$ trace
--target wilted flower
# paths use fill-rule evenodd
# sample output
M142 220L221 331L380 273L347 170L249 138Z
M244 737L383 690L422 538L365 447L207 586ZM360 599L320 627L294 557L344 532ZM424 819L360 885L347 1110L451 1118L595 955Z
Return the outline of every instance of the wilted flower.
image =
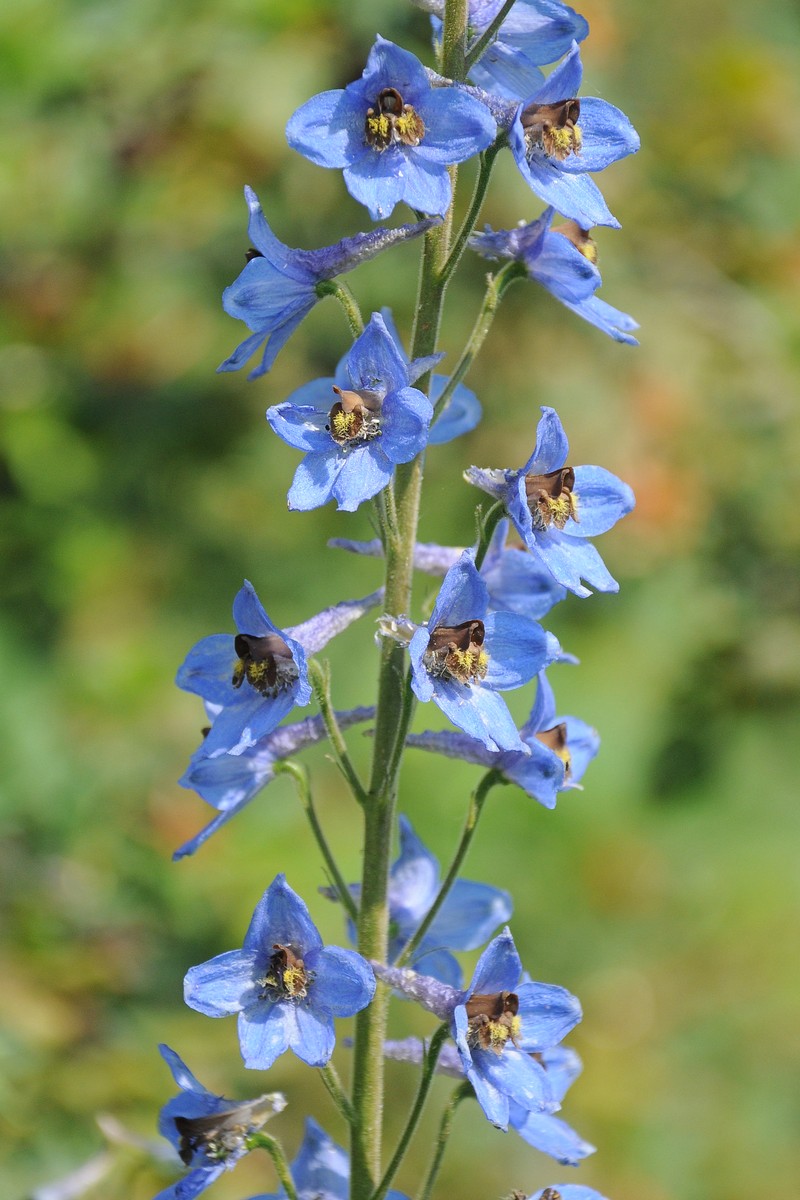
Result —
M375 991L374 975L365 960L353 950L324 946L305 904L279 873L256 907L241 950L229 951L190 969L185 978L184 998L190 1007L209 1016L220 1017L237 1014L240 1046L246 1067L265 1070L289 1048L308 1065L321 1066L329 1061L335 1044L334 1017L351 1016L368 1005Z
M288 144L319 166L343 170L345 185L352 196L368 208L373 219L387 218L401 200L419 212L444 215L451 201L451 187L447 166L473 157L492 143L497 132L494 120L481 102L453 88L433 88L420 61L412 54L379 36L369 55L362 77L342 89L324 92L309 100L290 117L286 133Z

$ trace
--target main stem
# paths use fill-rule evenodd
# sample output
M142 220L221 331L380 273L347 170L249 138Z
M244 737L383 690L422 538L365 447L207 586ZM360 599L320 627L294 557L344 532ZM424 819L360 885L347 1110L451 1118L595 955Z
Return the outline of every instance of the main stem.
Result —
M386 962L388 941L388 877L396 801L397 777L402 755L396 752L405 737L413 706L407 702L405 649L385 638L381 653L371 778L364 808L364 845L357 948L367 958ZM384 1080L383 1046L390 990L379 984L373 1002L356 1017L354 1048L352 1102L354 1117L351 1138L351 1200L368 1200L380 1182ZM397 468L394 484L396 521L386 540L385 606L389 614L409 613L411 603L414 546L416 541L423 465L423 456ZM446 285L444 270L448 255L452 220L452 205L443 222L426 234L421 264L416 320L411 349L412 359L435 352ZM468 0L446 0L443 36L443 68L451 79L463 79ZM417 387L424 391L429 379L418 380ZM456 168L449 169L454 191Z

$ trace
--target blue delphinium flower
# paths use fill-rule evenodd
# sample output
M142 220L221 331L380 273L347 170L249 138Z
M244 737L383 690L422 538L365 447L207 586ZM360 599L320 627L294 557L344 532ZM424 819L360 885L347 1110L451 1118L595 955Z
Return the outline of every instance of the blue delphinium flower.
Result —
M573 42L580 42L589 34L588 22L571 8L554 0L516 0L491 42L470 70L469 77L475 84L497 95L517 99L529 95L542 84L544 77L540 67L558 60L569 50ZM499 11L503 0L469 0L469 37L472 42L482 35ZM436 35L441 35L441 19L432 18Z
M598 98L576 98L583 78L579 48L576 43L569 54L551 73L543 85L519 106L509 131L509 143L518 168L533 191L545 202L586 230L596 225L620 226L609 210L598 188L589 175L638 150L639 138L626 116L617 108Z
M368 325L350 349L346 361L349 384L345 389L333 385L334 397L319 398L317 383L298 389L289 400L267 410L267 418L274 431L290 445L307 453L296 472L287 497L290 509L310 510L336 498L340 510L355 511L359 504L377 494L389 483L397 463L409 462L424 448L433 409L425 394L410 386L410 369L378 313L374 313Z
M162 1108L159 1119L159 1130L174 1146L190 1173L160 1192L156 1200L191 1200L202 1192L225 1171L231 1169L248 1151L246 1138L260 1129L272 1115L281 1112L287 1103L282 1093L265 1094L253 1100L235 1102L210 1092L196 1079L176 1053L163 1043L159 1048L182 1092Z
M214 808L218 810L217 815L198 833L173 853L173 861L193 854L214 834L237 814L264 788L275 778L277 764L306 747L324 739L327 735L323 719L318 715L276 729L239 754L224 754L217 757L208 757L203 743L193 756L186 771L179 781L180 785L195 791ZM341 729L374 718L375 707L366 706L335 714ZM220 706L207 705L212 717L217 715Z
M552 408L542 406L535 448L527 463L519 470L468 468L464 478L505 504L512 521L528 549L536 555L557 581L579 596L589 596L591 591L580 582L582 578L599 592L615 592L619 586L607 570L596 549L586 539L607 531L635 506L632 490L614 475L599 466L567 467L568 442L560 420Z
M469 988L462 992L432 978L407 969L372 964L380 979L449 1023L458 1049L462 1071L466 1075L487 1118L500 1128L507 1129L512 1101L526 1111L551 1112L560 1106L539 1056L559 1043L582 1017L579 1001L561 986L532 982L524 972L508 928L492 941L480 957Z
M240 1046L246 1067L265 1070L289 1048L308 1065L321 1066L329 1061L335 1044L334 1017L352 1016L370 1003L375 989L374 975L365 960L353 950L324 946L306 906L279 873L257 905L241 950L229 951L190 969L185 978L184 995L187 1005L209 1016L220 1017L237 1014Z
M488 147L496 136L496 125L488 111L477 99L451 88L433 88L421 63L413 54L378 36L361 78L344 88L320 93L300 107L288 121L286 133L288 144L319 166L343 170L345 184L352 197L367 207L373 219L387 218L400 200L419 212L442 215L448 210L452 194L447 165L464 161Z
M557 640L532 620L509 612L488 612L488 591L469 552L465 552L445 577L428 624L417 629L408 645L412 668L412 689L422 702L433 700L457 726L492 750L512 749L528 753L506 705L497 692L521 686L560 654Z
M537 220L510 230L492 231L487 225L486 232L472 235L469 243L472 249L487 259L509 258L523 264L529 277L539 283L569 309L616 340L634 345L638 344L630 331L638 327L636 322L628 315L600 300L595 294L602 282L596 263L597 255L594 240L574 222L570 221L554 229L550 228L554 210L549 206Z
M312 251L289 248L279 241L267 223L255 192L246 186L245 197L250 211L248 234L253 247L246 266L234 282L223 294L223 307L228 314L243 321L253 332L217 369L222 372L238 370L266 340L261 362L247 377L254 380L269 370L283 345L325 292L317 287L372 258L390 246L423 233L437 222L428 220L391 229L382 228L343 239L331 246Z
M604 1196L596 1190L586 1185L568 1184L551 1185L532 1194L526 1200L607 1200Z
M348 1200L349 1192L350 1165L347 1153L331 1139L312 1118L306 1117L304 1140L291 1167L291 1174L299 1200ZM251 1200L287 1200L287 1192L282 1188L276 1193L259 1195ZM390 1189L387 1193L388 1200L407 1200L403 1193Z
M487 884L457 879L414 955L411 965L419 973L432 976L454 987L461 987L462 974L460 966L449 950L468 951L483 945L495 930L510 918L514 909L510 893ZM438 861L417 836L407 817L399 815L400 855L391 867L388 888L390 931L388 962L394 962L429 911L439 891L440 873ZM350 891L358 899L361 885L352 885Z
M294 706L308 704L311 694L305 655L316 653L336 634L380 601L383 592L377 592L360 601L345 601L321 612L300 625L281 630L270 621L250 581L246 581L233 602L233 616L238 632L237 636L218 634L204 638L192 648L178 672L175 683L183 689L195 693L219 710L199 752L206 757L216 757L222 754L240 754L257 743L273 730Z
M585 1158L594 1153L596 1148L584 1140L563 1120L551 1114L527 1111L513 1101L510 1105L509 1124L528 1144L552 1157L564 1165L576 1166ZM569 1088L582 1070L581 1058L572 1050L561 1045L545 1050L539 1057L547 1075L553 1099L560 1104Z
M479 572L488 589L488 610L504 610L537 620L546 615L554 605L565 598L567 591L537 559L525 550L506 545L510 521L503 519L496 526ZM414 568L428 574L438 576L445 575L464 553L464 547L442 546L435 543L416 543L414 551ZM328 546L372 557L383 557L384 549L380 539L363 541L334 537L328 541Z
M597 731L577 717L557 717L553 690L544 672L539 672L536 698L529 717L520 730L520 735L528 750L525 754L512 751L492 752L476 739L448 731L431 731L407 736L408 745L501 771L509 781L516 784L546 808L555 809L558 792L578 787L588 765L598 752L600 740Z

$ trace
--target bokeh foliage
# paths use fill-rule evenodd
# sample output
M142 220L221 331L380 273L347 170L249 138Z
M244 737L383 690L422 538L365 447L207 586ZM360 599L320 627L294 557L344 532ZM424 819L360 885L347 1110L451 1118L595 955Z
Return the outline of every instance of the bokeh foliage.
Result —
M171 688L174 670L195 639L230 626L229 605L244 576L251 577L276 621L289 624L337 599L371 590L379 568L324 548L328 536L370 536L366 515L284 512L295 457L268 432L262 410L337 361L347 333L335 304L320 304L260 384L213 373L242 332L219 308L218 293L239 271L246 242L242 183L257 187L276 232L290 244L314 247L369 226L336 173L319 171L285 148L284 120L309 95L359 73L376 29L425 55L425 18L401 0L291 3L9 0L0 13L0 100L3 112L0 394L3 782L0 1142L5 1195L18 1196L76 1166L103 1144L93 1116L107 1111L144 1136L172 1087L154 1045L170 1041L206 1083L232 1096L284 1087L293 1103L274 1128L294 1152L305 1107L342 1138L314 1074L284 1057L264 1081L240 1067L232 1022L210 1022L180 1004L186 967L239 943L254 903L279 869L307 899L327 938L342 939L340 915L313 892L324 878L285 778L193 859L173 867L169 853L207 818L203 802L174 785L203 723L198 704ZM463 466L521 463L541 402L556 406L571 436L574 462L601 461L635 486L639 507L602 547L622 593L562 604L549 622L583 666L552 673L561 705L599 726L604 746L585 783L548 814L508 788L491 799L467 874L514 887L516 939L534 976L566 985L584 1000L585 1020L572 1039L587 1064L564 1115L601 1150L578 1175L616 1200L794 1200L798 1174L797 887L798 508L787 500L798 469L798 123L798 15L788 0L653 4L587 0L586 90L618 103L641 130L644 152L611 169L601 183L624 231L598 233L606 298L642 321L641 349L616 347L530 286L511 293L470 380L487 412L477 433L430 456L423 536L465 544L478 494L459 481ZM485 1197L571 1177L465 1108L459 1118L441 1193ZM457 833L474 769L409 755L402 808L443 858ZM365 311L391 301L403 332L411 321L417 250L411 244L364 268L352 280ZM311 754L321 811L349 878L357 875L360 825L339 780L321 749ZM337 704L365 702L374 684L371 629L365 621L331 647ZM458 274L441 343L454 360L477 307L485 264L471 260ZM537 215L539 205L505 162L486 213L495 227ZM167 1180L131 1151L97 1195L146 1200ZM222 1200L274 1188L268 1161L256 1154L213 1191ZM410 1071L392 1067L389 1127L396 1134L411 1083ZM399 1006L398 1027L424 1030L422 1019ZM434 1115L417 1139L422 1163Z

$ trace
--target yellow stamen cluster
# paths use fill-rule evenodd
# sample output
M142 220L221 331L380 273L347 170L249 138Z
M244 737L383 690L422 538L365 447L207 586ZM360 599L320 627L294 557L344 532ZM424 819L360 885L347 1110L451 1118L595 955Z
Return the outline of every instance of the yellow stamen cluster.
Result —
M291 964L283 970L283 985L287 994L293 997L304 997L307 993L307 977L304 967Z
M454 649L448 653L446 661L447 669L456 677L466 680L482 680L487 673L489 657L485 651L472 646L467 649Z
M572 154L579 154L582 146L582 133L579 127L566 125L562 127L557 127L544 130L542 134L542 146L547 155L554 158L558 161L564 161Z
M358 432L357 427L360 423L360 419L355 412L347 412L339 410L333 413L331 419L332 431L337 440L344 441L351 439Z

